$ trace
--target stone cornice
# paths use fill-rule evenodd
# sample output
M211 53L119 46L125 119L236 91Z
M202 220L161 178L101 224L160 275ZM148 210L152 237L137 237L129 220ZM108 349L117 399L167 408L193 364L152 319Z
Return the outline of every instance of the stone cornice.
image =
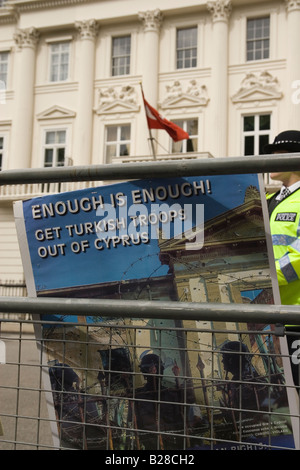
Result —
M82 4L89 3L94 3L98 0L10 0L9 5L20 12L49 8L55 8L63 6Z
M0 24L6 24L15 23L18 21L19 15L18 11L14 8L10 6L4 5L0 8Z

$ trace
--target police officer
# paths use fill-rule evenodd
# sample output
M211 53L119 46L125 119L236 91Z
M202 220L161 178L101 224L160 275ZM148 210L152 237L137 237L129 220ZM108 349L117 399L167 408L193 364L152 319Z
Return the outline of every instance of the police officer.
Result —
M181 389L177 387L166 388L161 383L163 378L164 366L159 356L155 354L147 354L141 359L140 369L143 374L146 381L144 386L135 390L135 395L134 408L137 428L139 431L139 442L143 450L153 450L157 449L166 450L183 449L183 438L179 436L184 432L183 414L182 409L180 404L183 398ZM129 416L132 420L131 411Z
M254 366L251 363L253 356L246 345L239 341L227 341L221 348L223 366L227 376L228 372L232 374L232 381L230 382L226 381L225 386L226 384L225 392L228 396L228 403L229 407L236 408L240 407L244 410L260 410L263 401L268 395L270 390L266 385L266 381L265 377L260 377Z
M268 203L270 218L270 225L276 268L281 300L282 305L300 305L300 171L289 172L279 172L270 174L271 178L282 182L281 190L273 194L267 194ZM300 152L300 131L294 130L290 130L279 133L272 144L268 144L264 149L265 154L276 154ZM299 336L287 335L290 355L295 354L295 340L300 339L300 326L294 326L286 325L286 331L292 330L299 333ZM295 385L299 385L299 366L292 360L291 364Z

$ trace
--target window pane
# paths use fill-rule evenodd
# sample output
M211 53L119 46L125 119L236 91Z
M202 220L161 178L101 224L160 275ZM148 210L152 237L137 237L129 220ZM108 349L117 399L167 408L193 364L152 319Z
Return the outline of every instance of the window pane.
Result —
M263 51L263 58L269 58L269 40L265 40L264 42Z
M121 145L120 146L120 156L128 156L130 153L130 145L128 144L123 144Z
M50 144L55 143L55 133L54 131L50 131L46 133L46 144Z
M188 139L186 142L186 152L192 152L197 151L197 139L195 138L191 139Z
M62 64L60 68L60 73L59 80L62 81L66 80L68 77L68 65L66 64Z
M58 81L58 67L52 67L51 73L50 80L51 81L53 82Z
M69 59L69 55L68 53L64 53L62 54L61 55L61 64L67 64Z
M254 56L255 60L258 60L262 58L262 41L257 41L255 45L256 48Z
M126 156L130 155L130 145L131 127L128 123L124 125L114 126L108 126L106 129L106 161L110 162L112 158L114 158L122 156Z
M66 131L64 130L62 131L48 131L46 134L46 144L65 143L66 139Z
M52 44L51 46L51 50L54 54L54 52L58 52L59 50L59 45L57 42L56 44Z
M245 116L244 119L244 131L246 132L255 130L254 129L254 116Z
M260 115L259 118L259 130L270 130L270 115Z
M174 123L186 131L189 135L190 136L197 136L198 134L198 119L187 119L185 120L173 120Z
M251 21L249 20L247 24L247 38L248 40L253 39L254 39L254 25L253 21Z
M187 119L185 120L174 120L173 122L184 130L189 134L190 138L182 141L176 142L178 143L172 141L171 152L174 153L181 153L192 152L197 151L198 147L198 119Z
M264 37L268 37L270 33L270 23L269 18L265 18L264 22L263 23L263 33L262 33Z
M53 162L53 149L45 149L44 166L47 167L52 166Z
M44 160L44 166L50 167L53 166L64 166L65 162L65 158L66 146L65 147L66 139L66 130L57 130L53 131L46 131L45 141Z
M62 52L69 51L69 46L71 45L67 42L63 42L65 43L61 43L61 50Z
M57 166L64 166L65 156L65 148L59 148L57 151Z
M56 142L59 143L65 143L66 139L66 131L58 131L56 136Z
M177 47L180 48L186 48L195 47L196 45L196 41L197 37L196 32L197 34L197 29L198 28L194 27L193 28L179 29L177 32Z
M182 120L173 120L173 122L177 125L182 128L184 127L184 121Z
M255 22L254 24L255 28L255 36L257 37L261 37L262 35L262 20L260 19L256 19L258 20L251 20Z
M182 141L174 142L172 139L172 153L181 153L182 151Z
M183 51L177 51L177 69L179 69L183 68L183 61L184 55Z
M51 53L50 76L50 81L64 81L68 79L69 69L69 59L70 55L69 54L70 44L67 42L52 44L50 48Z
M128 126L121 126L121 140L129 140L130 138L130 125L126 125Z
M198 120L196 119L192 120L187 120L187 123L186 130L189 135L189 136L198 135ZM180 127L182 127L181 125Z
M112 43L112 76L130 74L130 65L131 43L131 36L125 36L123 37L113 38Z
M9 53L7 52L1 52L0 55L0 61L3 62L7 62L8 60Z
M2 137L0 137L0 150L4 150L3 149L4 138Z
M52 65L54 66L59 64L59 55L57 54L53 54L52 57Z
M250 155L254 155L254 136L246 136L245 139L245 153L244 151L245 156Z
M263 154L263 148L269 141L271 129L271 114L258 114L251 116L244 116L243 128L244 155L250 155Z
M120 55L118 56L129 54L130 52L130 37L128 36L126 37L114 38L113 42L114 48L114 56Z
M259 60L269 58L269 50L270 28L270 20L269 16L264 18L248 19L247 22L247 60Z
M114 157L116 157L116 145L108 145L106 148L106 161L109 162Z
M191 28L181 29L177 30L176 50L177 56L177 69L184 68L189 68L197 66L197 30L196 26Z
M263 150L266 144L267 145L269 142L269 135L267 134L265 135L263 135L259 136L259 153L261 156L264 152L264 150Z
M8 66L8 57L9 57L8 53L3 53L5 52L1 53L0 54L0 81L2 82L2 86L0 86L0 89L5 89L6 87L7 80Z
M113 59L112 66L112 74L113 76L129 74L130 72L130 61L129 57L127 58L119 58Z
M107 141L109 142L116 141L117 139L117 126L109 126L111 127L107 127Z

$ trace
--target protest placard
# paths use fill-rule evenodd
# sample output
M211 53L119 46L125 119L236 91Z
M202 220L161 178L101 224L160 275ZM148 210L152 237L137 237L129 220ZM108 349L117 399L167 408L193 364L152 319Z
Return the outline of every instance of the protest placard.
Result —
M98 316L80 318L60 315L42 315L43 360L52 390L52 405L59 429L56 435L66 446L105 449L108 441L112 449L165 449L240 448L241 442L253 450L266 446L293 447L293 435L290 414L290 403L286 385L287 375L281 353L282 340L271 333L275 326L223 321L202 321L135 318L104 318L100 308ZM138 300L166 300L172 302L192 302L272 304L278 302L278 291L261 182L257 175L222 175L133 181L40 197L15 203L15 217L29 296ZM82 426L82 409L85 422L91 426Z

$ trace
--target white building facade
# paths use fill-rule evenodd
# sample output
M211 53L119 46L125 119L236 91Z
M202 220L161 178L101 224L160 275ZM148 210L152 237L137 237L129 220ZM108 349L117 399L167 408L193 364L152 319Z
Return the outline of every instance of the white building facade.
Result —
M300 128L300 0L294 0L104 0L1 0L0 5L0 164L2 170L70 165L87 165L152 160L152 156L140 85L148 102L168 119L176 123L190 134L190 139L174 144L165 130L152 131L157 159L216 157L255 155L282 130ZM57 191L57 186L22 185L17 187L0 187L0 283L3 290L7 284L23 284L23 274L12 216L12 202L17 199L36 196L42 191ZM69 184L62 189L73 189Z

